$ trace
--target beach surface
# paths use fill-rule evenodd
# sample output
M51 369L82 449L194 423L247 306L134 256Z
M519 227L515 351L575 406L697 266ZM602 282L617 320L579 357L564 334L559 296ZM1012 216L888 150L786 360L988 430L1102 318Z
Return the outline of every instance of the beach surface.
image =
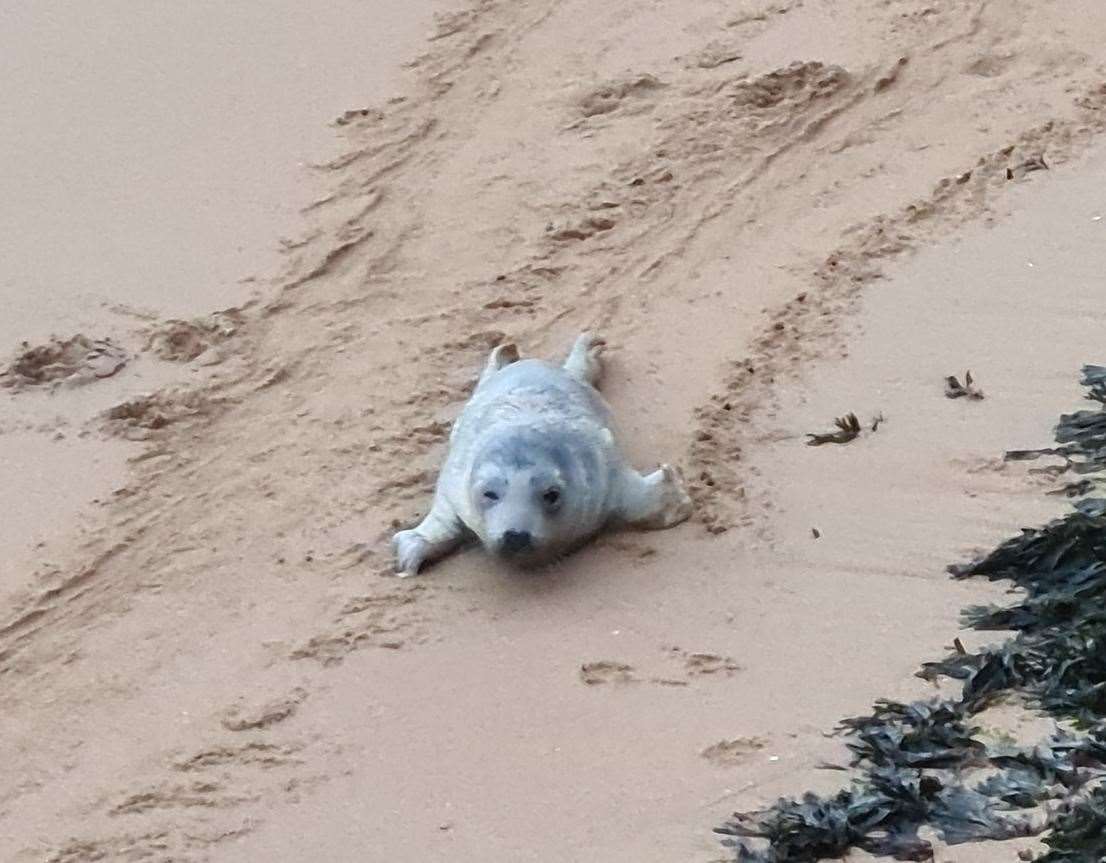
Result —
M1003 586L951 581L944 570L1063 510L1048 477L1002 459L1003 451L1049 445L1057 416L1080 401L1079 366L1104 362L1106 239L1106 9L1093 2L754 1L590 4L568 0L332 4L326 15L292 5L126 5L98 0L70 18L30 4L0 3L0 71L18 86L0 152L24 167L3 178L0 349L7 350L0 391L0 683L0 859L19 861L691 861L732 860L712 831L735 811L842 784L843 743L826 733L879 698L923 698L931 687L913 674L959 636L962 607L1003 599ZM635 465L678 464L694 493L695 516L671 532L611 534L539 575L512 575L474 549L404 581L393 576L389 536L425 512L450 428L492 346L515 340L525 355L561 357L580 330L600 331L609 344L604 385ZM1032 841L940 849L940 861L1004 862ZM848 444L805 445L852 411L863 428ZM946 399L944 378L970 370L985 399Z

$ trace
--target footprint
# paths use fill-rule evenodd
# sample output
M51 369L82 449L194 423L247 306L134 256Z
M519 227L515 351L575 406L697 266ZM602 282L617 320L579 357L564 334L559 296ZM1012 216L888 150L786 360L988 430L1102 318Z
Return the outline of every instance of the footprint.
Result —
M296 757L301 748L298 744L284 745L256 742L252 742L241 746L214 746L198 752L189 757L176 760L171 765L174 770L187 773L231 766L257 766L264 769L301 764L301 760Z
M221 719L221 724L229 731L241 731L266 728L283 721L292 716L307 697L307 692L298 686L285 696L267 701L259 705L250 706L241 704L234 705L227 709Z
M730 676L737 671L741 670L741 667L736 661L729 657L708 653L693 653L684 655L685 668L688 675L693 676L720 674Z
M27 387L62 384L82 384L114 375L128 362L129 354L109 339L92 339L82 334L78 334L68 339L53 339L36 347L24 342L18 354L7 367L0 367L0 386L19 390Z
M722 740L702 750L701 755L708 760L721 766L731 766L742 763L748 759L750 755L766 747L767 741L757 737L739 737L728 740Z
M605 660L583 663L580 668L580 678L587 685L595 685L611 683L627 683L637 681L633 674L633 669L629 664Z
M153 810L200 808L207 809L232 807L256 799L252 796L229 794L221 783L209 781L198 781L186 784L166 783L138 792L129 794L108 811L113 816L138 814Z
M664 648L671 658L680 662L683 667L683 672L687 680L704 676L730 676L743 669L732 657L711 653L686 651L678 647L673 646Z
M663 83L650 74L640 74L621 77L587 89L577 97L576 108L581 118L588 118L611 113L626 105L630 101L647 96L664 87Z

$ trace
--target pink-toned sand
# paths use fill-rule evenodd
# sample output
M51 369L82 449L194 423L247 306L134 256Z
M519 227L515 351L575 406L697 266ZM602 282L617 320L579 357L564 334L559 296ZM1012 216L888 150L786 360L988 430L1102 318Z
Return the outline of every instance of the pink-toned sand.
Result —
M37 381L7 373L0 395L0 491L7 556L0 577L0 859L20 861L715 861L729 859L711 831L733 811L842 781L815 765L841 752L823 733L878 698L924 695L914 670L957 636L959 608L1000 596L1002 588L948 581L944 568L1061 509L1035 476L1000 460L1004 449L1047 444L1055 417L1079 399L1078 366L1101 361L1106 218L1105 9L1092 2L925 3L918 0L596 3L486 0L466 6L343 4L327 13L284 5L256 13L166 4L143 13L102 1L81 20L24 9L0 11L17 97L10 146L31 168L5 177L1 332L12 351L80 333L112 345L70 350ZM611 535L539 576L514 577L474 550L404 582L393 578L388 537L425 509L450 426L491 346L510 338L527 354L558 356L582 328L600 330L610 343L605 388L639 466L676 462L694 490L696 516L672 532ZM848 411L885 421L846 446L806 447L804 438ZM987 397L978 403L943 398L943 377L971 368ZM939 858L986 863L1013 858L1010 845L982 845ZM99 379L116 348L127 363Z

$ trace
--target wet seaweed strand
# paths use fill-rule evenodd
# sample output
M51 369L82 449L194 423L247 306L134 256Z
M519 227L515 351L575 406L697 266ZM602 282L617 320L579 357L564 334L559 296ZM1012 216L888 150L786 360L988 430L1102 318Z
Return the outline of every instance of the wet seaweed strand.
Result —
M751 863L800 863L838 857L853 847L901 860L931 860L934 848L918 831L927 825L947 844L1041 834L1048 849L1037 863L1099 863L1106 860L1106 616L1106 498L1076 500L1070 513L1038 529L1027 529L972 565L949 567L955 578L1006 579L1024 591L1022 601L1007 607L970 607L963 612L964 625L979 630L1015 631L1015 635L1000 645L968 653L960 644L945 658L924 664L918 674L927 679L946 677L964 681L959 698L905 704L881 700L869 715L843 720L838 730L846 736L857 778L830 798L809 793L798 799L782 799L766 810L737 814L717 830L735 850L735 860ZM1098 408L1062 415L1056 430L1056 448L1006 453L1009 460L1031 460L1050 454L1065 460L1053 473L1095 474L1106 470L1106 366L1084 366L1082 382ZM1013 692L1068 727L1032 747L987 741L973 720L983 709ZM1086 479L1060 490L1078 499L1094 488Z

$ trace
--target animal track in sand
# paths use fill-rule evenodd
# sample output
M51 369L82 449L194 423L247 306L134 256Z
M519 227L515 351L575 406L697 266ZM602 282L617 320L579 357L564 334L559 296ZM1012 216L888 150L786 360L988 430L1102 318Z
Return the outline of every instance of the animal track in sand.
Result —
M278 801L295 802L301 789L324 780L322 776L290 773L303 767L305 747L299 743L255 740L242 744L217 743L192 753L171 758L166 766L178 779L166 778L111 796L103 814L131 828L126 832L72 839L43 858L51 863L90 863L103 860L155 859L174 860L206 859L211 847L250 833L259 822L252 815L252 807ZM254 733L266 727L264 721L247 726ZM293 690L289 698L299 698L300 690Z
M625 225L638 228L621 241L625 246L668 222L670 213L658 221L647 216L672 203L682 193L695 196L706 167L725 162L733 169L744 168L761 153L786 144L790 136L811 134L811 115L821 108L832 110L834 97L846 95L852 79L843 68L818 62L799 62L756 76L736 74L722 82L685 84L674 97L658 104L655 138L640 157L626 162L611 172L612 178L595 187L582 206L561 205L546 227L547 257ZM563 213L571 208L577 212L566 217ZM651 271L660 261L655 261L646 268Z
M594 685L612 683L623 683L634 682L638 679L633 675L633 667L627 664L608 660L600 660L582 664L580 668L580 679L587 685Z
M742 669L736 661L729 657L711 653L690 653L675 647L670 647L669 652L683 661L685 672L689 677L695 677L708 675L731 676Z
M782 16L795 9L802 8L805 0L790 0L790 2L774 2L763 4L760 8L743 12L726 22L726 28L744 28L753 25L766 25L774 16Z
M266 728L283 721L292 716L307 697L307 691L298 686L286 695L257 705L250 706L242 704L236 704L227 709L220 721L224 728L233 731L242 731Z
M741 669L740 665L730 657L709 653L688 652L676 647L663 648L666 659L675 660L682 666L680 672L674 675L664 673L646 677L639 676L632 665L619 661L609 660L598 660L581 664L579 673L581 681L588 685L647 682L663 686L687 687L694 679L710 676L729 677Z
M258 798L251 795L237 795L228 793L222 784L212 781L196 781L189 783L167 783L139 792L127 795L109 810L110 815L127 815L143 813L155 809L219 808L235 806Z
M117 860L174 859L189 859L179 857L167 858L166 854L179 848L176 837L166 831L154 831L142 834L127 834L105 838L85 839L72 839L63 846L51 852L44 858L47 863L90 863L94 861Z
M269 768L299 764L302 761L294 756L303 748L296 745L281 745L258 742L253 742L238 746L217 746L199 752L188 758L175 761L172 765L173 769L182 772L193 772L213 767L241 766L245 765Z
M0 371L0 387L7 387L17 391L36 386L80 385L115 375L128 361L128 353L109 339L91 339L81 333L67 339L52 339L45 344L34 346L24 342L14 359Z
M156 393L139 396L111 407L103 415L102 429L110 434L130 440L147 440L158 430L185 419L209 414L215 402L201 390L164 390Z
M649 74L624 76L587 89L575 99L575 106L578 113L584 119L614 112L620 109L629 108L639 110L648 109L648 104L643 99L666 86L662 81Z
M742 59L742 54L736 45L728 42L717 40L709 43L685 60L685 65L693 68L708 69L714 69L718 67Z
M830 254L810 276L811 286L775 311L767 328L753 341L748 358L732 363L724 387L697 411L699 427L691 452L690 491L695 500L699 519L710 532L721 533L742 522L739 490L745 485L739 472L742 444L757 434L756 425L773 411L776 379L795 376L800 362L848 352L841 313L852 307L864 287L881 278L887 262L989 211L992 201L1013 174L1015 180L1027 173L1025 167L1048 149L1051 163L1062 162L1080 150L1095 130L1106 129L1106 85L1096 85L1074 101L1080 113L1074 120L1045 122L1022 133L1016 142L978 159L972 168L939 180L929 197L907 204L893 214L880 216L847 232L847 242Z
M147 339L146 348L162 359L173 362L189 362L198 358L210 349L235 335L243 324L244 319L239 309L230 309L188 321L180 320L169 320L153 328Z
M704 749L700 754L706 759L720 766L732 766L740 764L748 760L750 756L766 747L767 741L758 737L739 737L734 739L722 740Z
M291 659L312 659L325 666L340 663L351 651L370 646L394 650L403 648L409 640L419 640L421 636L414 626L422 619L414 605L429 589L426 584L413 584L376 594L361 595L348 598L339 611L330 629L313 637L290 653ZM390 575L390 562L382 565Z
M617 221L609 216L587 216L582 219L560 227L550 223L549 230L549 236L552 240L559 241L586 240L598 234L611 230L617 225Z

